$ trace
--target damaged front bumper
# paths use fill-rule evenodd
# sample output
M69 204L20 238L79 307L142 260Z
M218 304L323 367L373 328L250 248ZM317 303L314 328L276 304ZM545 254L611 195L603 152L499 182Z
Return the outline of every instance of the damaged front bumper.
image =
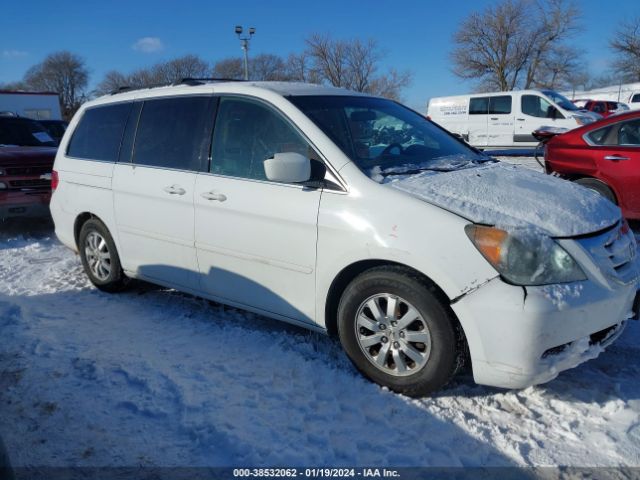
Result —
M477 290L461 298L451 305L465 332L471 356L474 379L477 383L505 388L521 388L550 381L561 372L596 357L621 334L626 321L634 316L633 307L638 295L638 283L634 282L614 289L608 289L588 280L569 284L529 287L512 286L496 278Z

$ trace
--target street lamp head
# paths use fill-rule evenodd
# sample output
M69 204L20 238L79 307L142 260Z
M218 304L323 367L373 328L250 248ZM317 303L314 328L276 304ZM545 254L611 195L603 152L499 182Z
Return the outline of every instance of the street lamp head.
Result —
M256 29L254 27L250 27L249 30L249 35L251 35L255 34Z
M239 35L242 34L243 31L243 27L239 25L235 26L235 33Z

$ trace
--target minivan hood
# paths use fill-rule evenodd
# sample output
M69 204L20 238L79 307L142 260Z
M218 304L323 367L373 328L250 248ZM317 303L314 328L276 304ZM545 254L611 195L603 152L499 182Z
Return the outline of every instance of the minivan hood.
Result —
M476 223L506 228L534 227L553 237L569 237L586 234L604 229L616 223L622 217L619 208L598 194L578 185L525 168L498 162L481 166L443 173L425 172L399 179L390 180L387 185L408 193L422 200L450 211Z

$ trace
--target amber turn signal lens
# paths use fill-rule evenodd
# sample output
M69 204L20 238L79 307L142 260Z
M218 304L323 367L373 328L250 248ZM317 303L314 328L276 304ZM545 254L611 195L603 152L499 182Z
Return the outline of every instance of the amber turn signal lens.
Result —
M495 228L475 225L470 225L466 228L467 234L474 244L486 259L495 267L500 264L505 242L509 234L506 231Z

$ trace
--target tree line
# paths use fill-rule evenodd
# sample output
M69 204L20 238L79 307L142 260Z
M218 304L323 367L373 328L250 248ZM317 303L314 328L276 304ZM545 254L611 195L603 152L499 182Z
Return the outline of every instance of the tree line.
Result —
M475 81L478 91L503 91L521 88L588 89L609 84L640 81L640 16L622 21L607 43L614 57L608 74L593 78L586 67L585 52L571 43L582 28L580 10L575 0L502 0L480 11L472 12L459 26L452 39L451 64L453 73L460 78ZM409 70L383 69L381 63L386 55L374 39L337 39L327 35L313 34L306 38L304 50L284 56L267 53L251 56L249 60L249 75L252 80L297 81L325 84L397 99L411 83L412 74ZM85 60L73 52L63 51L50 54L40 63L31 67L20 81L0 86L4 89L41 90L57 92L60 96L63 116L69 119L82 103L93 96L107 94L125 86L135 88L172 83L185 78L211 77L233 79L243 79L243 61L241 57L231 57L210 62L196 55L187 55L130 72L109 71L92 91L88 91L89 73Z
M453 36L453 49L451 53L452 72L460 78L474 80L479 91L505 91L520 88L589 89L604 85L640 81L640 17L622 22L608 41L613 57L608 74L593 78L586 67L585 52L571 43L582 28L580 8L574 0L503 0L480 11L474 12L462 22Z
M383 69L381 63L385 54L374 39L337 39L328 35L314 34L305 39L305 49L299 53L292 53L286 57L273 54L259 54L249 58L249 80L286 81L298 81L330 85L400 100L403 91L411 82L412 75L410 71L399 71L393 68ZM71 52L64 51L50 54L40 63L30 68L21 81L0 86L1 89L28 90L45 90L59 93L64 118L70 118L84 101L90 98L111 93L123 87L140 88L174 83L184 78L207 78L242 79L244 74L242 57L229 57L211 63L196 55L190 54L130 72L112 70L106 73L93 91L88 91L89 73L83 58Z

